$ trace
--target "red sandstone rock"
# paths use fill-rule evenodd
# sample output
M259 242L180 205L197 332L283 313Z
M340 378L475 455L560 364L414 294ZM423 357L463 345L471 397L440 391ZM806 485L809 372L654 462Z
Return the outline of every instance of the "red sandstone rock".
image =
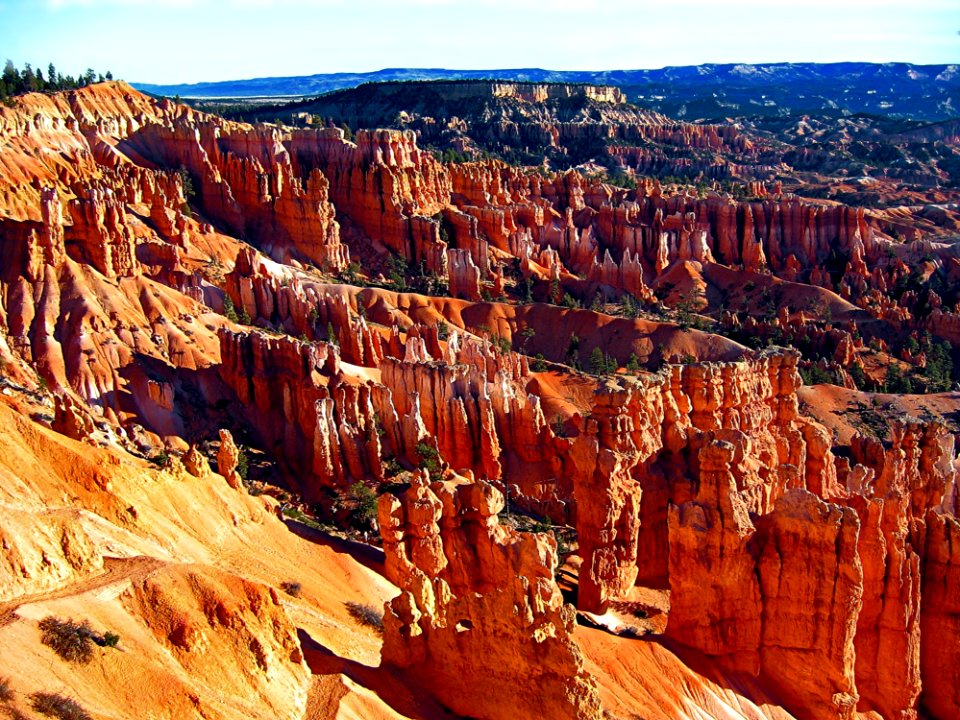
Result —
M694 500L669 510L669 534L671 609L667 630L669 636L711 655L726 657L731 666L753 673L759 672L763 602L757 581L755 561L747 551L747 544L755 530L744 502L738 493L730 465L734 458L734 445L723 441L714 441L701 448L699 456L699 492Z
M220 444L217 457L218 473L223 476L231 487L238 489L242 486L242 480L237 470L239 458L239 450L233 440L231 433L226 429L219 430Z
M601 718L595 681L584 671L581 655L570 637L574 623L574 608L564 604L553 577L556 566L556 543L550 536L509 531L498 524L497 513L503 506L503 496L489 484L450 482L429 484L419 475L400 498L387 494L380 498L379 516L389 579L399 586L402 594L386 605L382 662L406 669L426 689L455 712L481 718Z
M83 440L90 437L95 430L94 422L86 408L67 394L56 394L54 398L55 411L52 429L75 440Z
M759 554L757 565L763 609L763 628L761 636L761 671L776 682L787 706L813 718L853 718L858 698L854 677L854 637L861 604L863 573L857 550L859 523L854 511L825 503L806 491L791 491L777 502L774 512L765 517L758 528Z
M916 717L916 704L920 691L920 608L921 594L920 561L908 539L907 511L909 507L907 497L869 500L855 496L850 502L859 515L861 528L858 540L858 552L863 568L862 608L858 620L855 642L856 658L856 683L860 696L858 711L876 710L884 717L906 720Z
M960 653L960 608L957 603L960 599L955 589L960 579L960 525L955 518L929 511L925 518L926 532L922 573L920 628L921 635L920 666L923 686L920 702L921 707L934 718L956 717L960 711L960 663L957 658Z

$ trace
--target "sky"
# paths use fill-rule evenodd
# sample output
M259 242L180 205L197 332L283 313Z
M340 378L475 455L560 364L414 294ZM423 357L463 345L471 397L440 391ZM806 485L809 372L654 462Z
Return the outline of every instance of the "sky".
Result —
M45 70L52 61L61 73L76 75L89 67L132 82L175 83L377 70L388 67L434 67L472 69L536 67L558 70L638 69L717 62L902 61L920 63L960 63L960 0L637 0L618 2L599 0L412 0L408 2L373 0L0 0L0 61L10 57L19 68L26 62Z

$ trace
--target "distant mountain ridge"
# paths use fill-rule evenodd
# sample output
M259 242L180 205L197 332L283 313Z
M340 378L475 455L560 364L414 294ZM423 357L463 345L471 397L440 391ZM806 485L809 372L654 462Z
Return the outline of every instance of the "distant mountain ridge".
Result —
M536 68L485 70L458 70L434 68L391 68L365 73L337 73L172 85L133 83L136 88L152 94L193 98L299 98L357 86L366 82L492 79L512 81L583 83L620 87L631 102L676 117L694 119L743 115L783 115L801 112L830 112L844 114L864 112L926 120L941 120L960 116L960 64L924 65L893 63L842 62L830 63L707 64L692 66L675 66L652 70L558 71Z

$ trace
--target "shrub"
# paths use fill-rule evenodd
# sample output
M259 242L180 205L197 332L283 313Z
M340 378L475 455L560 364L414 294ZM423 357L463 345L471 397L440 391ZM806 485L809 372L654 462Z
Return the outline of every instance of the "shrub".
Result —
M825 369L816 365L811 365L808 367L799 369L799 373L803 381L804 385L829 384L835 384L836 379L832 373Z
M244 447L242 445L238 447L237 466L236 470L241 479L245 481L249 479L249 458Z
M383 613L372 606L368 604L359 603L352 601L347 601L345 605L349 613L359 624L374 628L379 632L383 632Z
M91 716L81 705L71 698L56 693L36 692L31 695L31 707L36 711L44 715L62 720L92 720Z
M374 491L359 481L350 486L348 496L349 501L353 507L350 513L351 521L354 525L363 529L369 529L373 527L377 516L377 497Z
M294 581L283 581L280 586L284 592L292 597L299 597L302 591L302 587L301 583Z
M441 479L441 469L439 453L434 447L425 442L419 442L416 446L416 451L421 459L420 467L428 471L431 481L436 481Z
M225 295L223 303L224 307L224 316L230 321L235 323L239 321L239 316L238 316L232 299L229 295Z
M70 619L64 621L52 616L48 616L38 623L42 633L42 642L50 647L62 658L68 661L82 663L88 663L93 657L94 639L95 635L88 622L77 623Z
M99 641L95 640L99 646L105 647L114 648L118 645L120 638L118 634L108 631L103 634Z
M11 702L14 696L14 692L10 686L10 680L6 677L0 677L0 702Z
M563 438L566 437L566 433L564 420L562 416L558 414L555 417L551 425L554 435L559 438Z
M159 468L165 468L169 466L170 462L170 458L169 454L166 450L162 450L155 455L149 458L149 462Z

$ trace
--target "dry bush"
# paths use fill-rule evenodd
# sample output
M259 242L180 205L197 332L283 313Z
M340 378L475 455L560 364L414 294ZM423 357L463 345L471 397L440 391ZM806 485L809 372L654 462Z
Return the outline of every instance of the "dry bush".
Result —
M0 702L6 703L12 701L14 697L14 692L10 685L10 680L6 677L0 677Z
M284 592L292 597L299 597L302 591L302 587L301 583L294 581L283 581L280 586Z
M36 692L31 695L31 707L36 711L44 715L62 720L93 720L88 712L76 701L63 695L55 693Z
M348 600L345 604L349 613L358 623L374 628L379 632L383 632L383 612L367 604L363 604Z
M86 620L79 624L71 619L63 620L53 616L48 616L38 623L42 633L42 642L52 648L60 657L71 662L86 663L93 659L95 640L95 634Z

